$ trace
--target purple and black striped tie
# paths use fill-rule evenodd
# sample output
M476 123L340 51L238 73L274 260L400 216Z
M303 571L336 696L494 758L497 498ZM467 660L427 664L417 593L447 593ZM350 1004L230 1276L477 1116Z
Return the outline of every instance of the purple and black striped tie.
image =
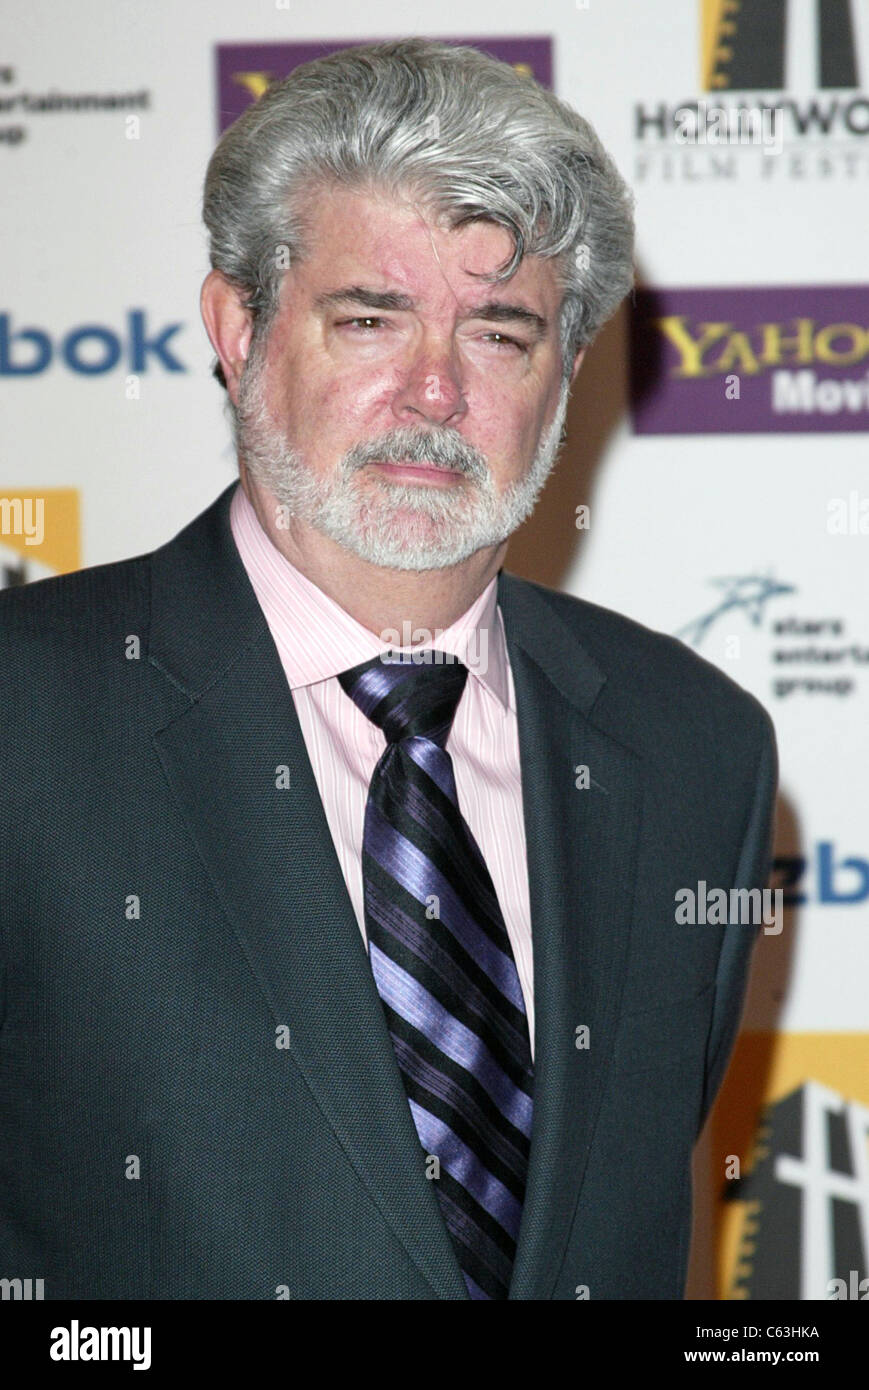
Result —
M469 1292L476 1299L507 1298L524 1197L531 1133L533 1076L526 1011L513 954L490 873L459 807L451 757L445 746L469 671L458 659L431 652L376 657L338 676L344 690L386 736L387 746L372 774L365 814L363 845L364 909L371 965L423 1150L440 1161L436 1190Z

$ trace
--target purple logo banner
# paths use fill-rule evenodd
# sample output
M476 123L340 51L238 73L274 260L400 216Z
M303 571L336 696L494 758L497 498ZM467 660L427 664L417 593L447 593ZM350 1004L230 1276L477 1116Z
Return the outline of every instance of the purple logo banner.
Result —
M283 78L299 65L342 49L379 41L378 40L334 40L319 42L275 42L218 44L216 49L217 65L218 129L220 134L274 82ZM531 75L543 86L552 88L552 40L549 36L502 38L452 38L439 41L474 47Z
M791 286L756 288L639 289L631 321L631 405L636 434L869 431L869 286Z

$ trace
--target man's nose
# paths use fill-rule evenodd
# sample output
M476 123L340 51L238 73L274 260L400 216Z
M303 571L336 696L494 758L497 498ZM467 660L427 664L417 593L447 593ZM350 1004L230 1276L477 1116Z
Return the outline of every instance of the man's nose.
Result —
M403 424L420 418L437 425L457 425L466 414L467 408L459 366L450 348L430 346L421 349L410 366L404 381L395 394L392 405L394 415Z

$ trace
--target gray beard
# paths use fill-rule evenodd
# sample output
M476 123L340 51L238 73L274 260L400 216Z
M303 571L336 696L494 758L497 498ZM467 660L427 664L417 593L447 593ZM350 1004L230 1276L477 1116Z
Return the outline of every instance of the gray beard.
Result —
M554 420L542 439L525 476L498 494L486 457L453 429L399 427L367 443L354 446L340 460L331 477L316 477L277 427L266 409L260 363L249 360L240 384L236 420L237 449L254 481L268 491L287 515L308 524L369 563L386 568L411 571L442 569L458 564L483 548L501 544L529 517L561 449L570 383L563 380ZM375 462L424 463L461 472L463 481L444 487L368 478L366 487L361 471L367 464Z

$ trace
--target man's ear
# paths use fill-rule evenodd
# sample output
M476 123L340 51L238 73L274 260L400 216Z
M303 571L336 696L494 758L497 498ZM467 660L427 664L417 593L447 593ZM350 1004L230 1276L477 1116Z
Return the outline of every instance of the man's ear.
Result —
M570 382L572 384L583 360L587 349L584 347L578 351L574 359L570 374Z
M219 270L211 270L203 283L200 300L201 315L210 341L219 359L231 400L237 405L239 381L249 352L253 328L252 314L244 305L241 292Z

